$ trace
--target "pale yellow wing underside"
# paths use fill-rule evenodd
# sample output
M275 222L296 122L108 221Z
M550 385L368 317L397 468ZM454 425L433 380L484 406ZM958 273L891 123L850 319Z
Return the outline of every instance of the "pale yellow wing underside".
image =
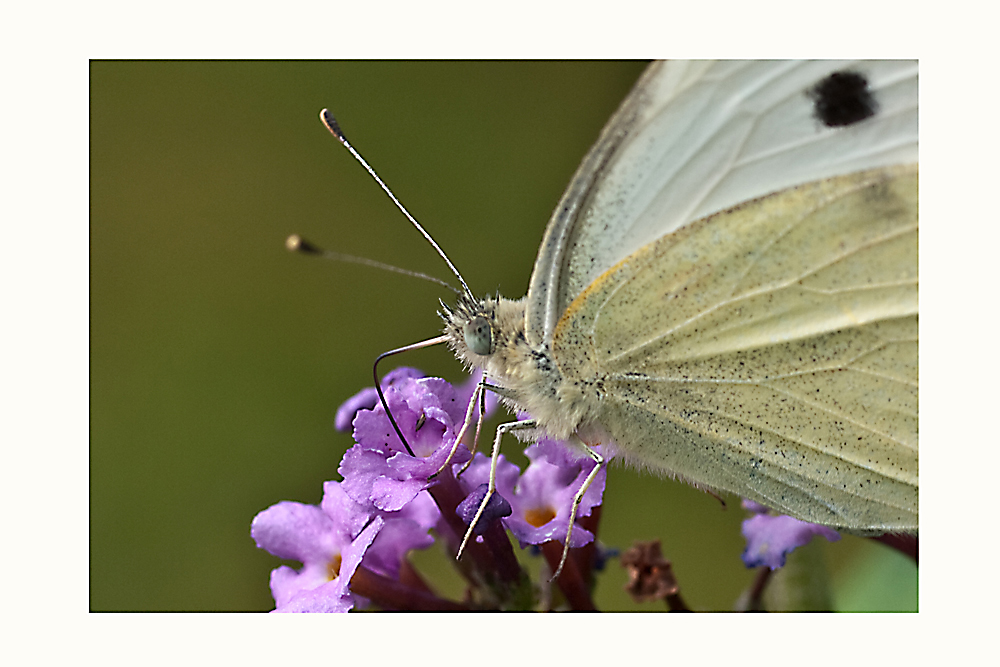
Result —
M595 383L602 397L599 421L628 460L711 489L737 493L799 518L859 532L916 529L918 525L918 378L917 165L866 171L798 186L697 221L640 249L604 274L572 302L557 326L552 348L564 378Z

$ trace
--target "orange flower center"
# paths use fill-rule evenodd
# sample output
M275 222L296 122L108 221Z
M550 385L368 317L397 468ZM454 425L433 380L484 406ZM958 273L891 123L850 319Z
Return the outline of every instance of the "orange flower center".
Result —
M339 571L342 563L342 559L340 554L336 554L333 558L328 565L328 572L331 580L336 579L339 575Z
M527 522L534 527L540 527L546 524L556 517L556 513L550 508L546 507L544 508L530 509L524 512L524 517Z

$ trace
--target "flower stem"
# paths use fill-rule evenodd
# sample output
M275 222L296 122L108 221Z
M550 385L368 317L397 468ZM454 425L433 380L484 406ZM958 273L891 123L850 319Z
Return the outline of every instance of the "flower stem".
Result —
M574 557L575 551L571 549L570 553L556 582L573 611L596 611L597 609L592 600L589 588L579 565L579 559ZM554 540L541 543L540 548L552 572L558 567L563 551L563 544Z
M469 540L462 557L457 563L458 569L474 588L481 589L485 587L490 591L488 603L505 609L510 603L520 608L525 603L523 589L530 586L530 581L518 562L509 538L500 521L495 521L482 536L484 541ZM438 475L428 491L439 507L443 519L452 534L446 536L451 552L457 551L458 541L468 528L455 510L466 496L449 468Z
M351 579L350 587L352 592L369 599L375 604L384 609L402 611L469 611L469 607L463 604L444 599L373 572L365 567L359 567Z

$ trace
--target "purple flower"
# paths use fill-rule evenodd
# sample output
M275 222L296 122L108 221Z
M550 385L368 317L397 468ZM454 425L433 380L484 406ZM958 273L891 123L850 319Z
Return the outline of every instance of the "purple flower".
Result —
M383 525L382 517L375 517L372 522L357 538L333 555L329 562L323 563L305 562L302 570L298 572L287 566L282 566L272 571L270 584L276 603L275 613L345 613L355 606L356 600L349 590L349 584L366 551ZM326 565L326 572L322 571L322 565Z
M464 422L469 398L463 399L449 383L437 378L401 378L385 390L386 402L415 456L406 453L381 405L358 413L354 421L354 436L357 444L346 453L338 470L344 478L344 489L355 502L377 510L394 511L402 508L431 484L430 477L439 471L444 464ZM467 449L461 444L452 459L452 463L464 463L471 457Z
M543 439L524 450L531 462L522 476L518 468L501 455L498 461L496 482L498 493L510 503L513 513L502 521L519 541L522 547L531 544L539 544L552 540L564 542L568 527L573 498L596 463L584 454L579 454L567 444ZM577 518L589 515L594 507L601 504L607 471L601 469L584 495L577 511ZM478 453L475 459L461 479L467 489L489 479L490 460ZM593 541L594 535L576 524L570 539L571 548L578 548Z
M463 534L462 519L468 524L484 498L490 462L481 455L459 481L452 475L473 458L464 444L455 445L465 425L466 415L474 415L479 406L470 404L480 380L478 375L457 388L440 379L422 377L415 369L401 368L388 373L383 384L385 400L410 450L404 446L373 389L365 389L338 409L337 428L352 424L356 444L345 454L338 469L344 481L326 483L320 507L292 502L280 502L256 516L250 531L258 546L280 557L303 563L299 569L283 565L272 571L271 587L278 611L343 612L372 602L389 609L455 609L463 606L437 597L411 566L403 567L408 551L432 545L431 527L436 529L453 549ZM530 590L504 531L485 530L500 516L524 545L565 540L573 496L595 465L559 443L542 441L527 450L531 463L525 474L501 456L498 471L499 492L492 497L476 530L478 544L471 546L460 569L474 587L485 584L491 592L481 594L501 605L528 605ZM586 494L577 515L586 517L601 500L605 479L602 471ZM571 546L576 547L592 542L595 536L578 526L573 532ZM496 407L496 398L488 394L487 409Z
M261 512L253 520L251 534L258 546L281 558L300 561L303 566L299 571L283 565L271 572L271 590L276 603L276 611L347 611L356 603L348 588L350 579L384 521L355 504L353 508L342 502L328 502L345 511L332 515L320 507L285 500ZM363 530L352 530L359 522L363 526L370 518L372 523ZM336 494L334 483L328 483L327 494Z
M837 541L842 537L837 531L829 527L807 522L784 515L768 515L768 508L753 501L743 500L743 507L755 514L742 523L742 533L747 541L747 548L741 556L747 568L767 566L773 570L784 566L787 555L797 548L810 542L814 536L819 535L832 542Z
M429 547L433 540L427 531L439 518L436 507L424 493L404 511L392 514L376 514L351 500L337 481L324 484L324 497L320 507L285 500L256 515L251 527L251 534L258 546L281 558L301 561L301 570L282 565L271 572L271 588L278 612L346 612L363 600L352 593L349 587L351 579L361 563L376 573L393 578L397 577L402 560L410 549Z
M367 387L348 399L338 408L335 419L335 428L339 431L346 431L350 429L357 414L363 410L373 410L379 403L377 391L374 387ZM405 379L417 379L425 377L424 373L416 368L406 367L399 367L391 370L382 378L381 385L384 390L398 381ZM455 388L458 401L466 406L482 377L482 370L476 370L467 381ZM499 403L499 398L492 392L486 392L486 416L490 416Z

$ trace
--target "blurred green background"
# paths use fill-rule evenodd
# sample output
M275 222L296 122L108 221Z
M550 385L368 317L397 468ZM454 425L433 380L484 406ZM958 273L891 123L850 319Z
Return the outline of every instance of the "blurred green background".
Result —
M431 284L361 267L290 255L282 244L295 231L318 244L449 279L448 271L365 172L321 126L316 114L325 106L335 113L348 137L453 259L474 291L523 296L545 222L581 158L644 67L637 62L93 62L91 66L91 257L90 609L95 610L269 610L268 574L280 561L255 547L248 530L254 514L283 499L317 503L351 440L331 427L338 404L370 382L372 360L383 351L438 334L437 299L448 293ZM684 486L613 467L607 490L600 538L624 550L635 540L661 539L691 607L727 610L755 576L741 564L738 498L724 512L713 498ZM829 565L834 603L844 609L916 609L916 567L879 544L848 537L816 548ZM627 576L612 560L595 594L602 609L660 609L633 603L622 590ZM444 349L416 352L399 361L456 382L462 370ZM414 559L445 594L460 595L446 556L434 548ZM504 451L521 462L512 438Z

